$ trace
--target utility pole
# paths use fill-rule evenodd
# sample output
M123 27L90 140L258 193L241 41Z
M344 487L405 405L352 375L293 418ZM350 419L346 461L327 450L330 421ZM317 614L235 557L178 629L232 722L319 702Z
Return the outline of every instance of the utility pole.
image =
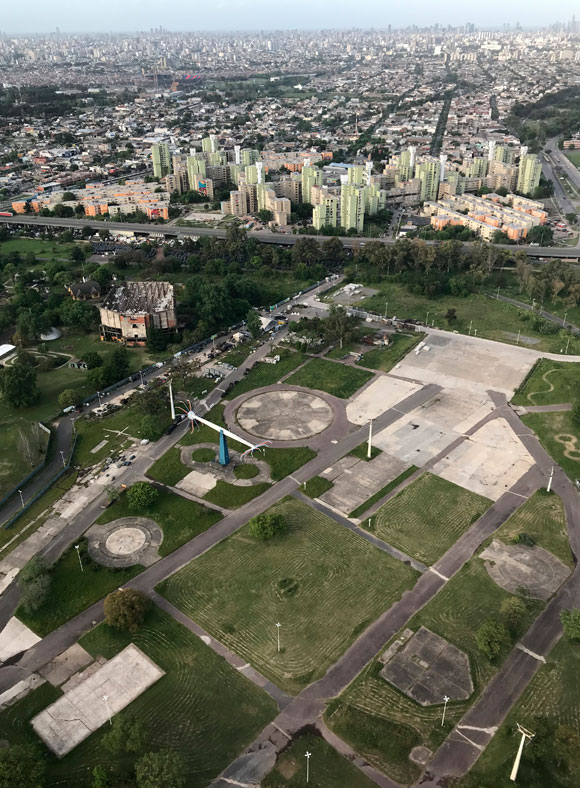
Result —
M372 418L369 423L369 433L368 442L367 455L367 459L371 460L372 450Z
M517 725L519 733L521 734L521 738L520 743L513 766L510 776L510 780L514 782L516 781L524 746L525 740L534 738L535 734L532 733L524 728L518 723Z
M547 493L551 492L551 488L553 479L554 471L554 466L552 466L548 484L547 489Z

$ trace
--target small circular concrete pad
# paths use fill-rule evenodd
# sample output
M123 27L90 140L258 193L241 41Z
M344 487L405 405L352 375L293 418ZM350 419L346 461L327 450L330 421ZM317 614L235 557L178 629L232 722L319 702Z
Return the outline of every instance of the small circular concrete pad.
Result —
M409 755L409 759L413 762L419 765L425 765L430 759L432 755L432 751L428 748L423 746L417 746L412 749Z
M479 556L484 560L487 572L499 586L513 594L526 594L532 598L546 600L550 598L570 574L570 569L553 554L538 546L532 548L518 544L505 544L498 540L494 540Z
M126 567L138 564L146 566L150 565L159 559L158 549L163 539L163 533L160 527L151 519L142 517L128 517L118 519L106 524L94 524L86 533L88 541L88 551L91 558L100 564L111 567Z
M331 406L320 397L312 393L292 390L281 390L265 392L252 397L241 404L237 411L236 417L239 425L244 431L262 438L279 441L287 441L298 440L314 436L329 427L333 420L333 411Z

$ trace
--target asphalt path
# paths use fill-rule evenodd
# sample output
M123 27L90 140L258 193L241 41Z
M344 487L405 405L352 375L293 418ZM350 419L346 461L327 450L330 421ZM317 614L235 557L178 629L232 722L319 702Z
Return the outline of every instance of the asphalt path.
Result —
M157 225L137 223L85 220L19 215L11 217L0 217L0 221L6 224L57 227L67 229L81 229L88 226L95 230L106 229L162 237L190 237L211 236L219 238L226 238L226 230L217 228L195 227L186 227L174 225ZM510 252L523 251L531 257L578 258L580 247L544 247L518 246L497 244L495 248L504 249ZM248 231L248 237L259 242L292 246L300 238L313 237L321 243L332 238L326 236L306 236L273 232L266 230ZM361 238L334 236L338 238L346 249L359 249L372 240L388 245L395 244L397 240L390 237L370 238ZM437 245L438 241L424 241L428 245ZM467 249L471 246L467 241L463 246Z
M523 310L535 312L545 319L567 329L576 335L580 335L580 329L569 321L566 321L558 316L542 310L537 310L531 305L506 296L495 294L488 294L488 297L514 305Z

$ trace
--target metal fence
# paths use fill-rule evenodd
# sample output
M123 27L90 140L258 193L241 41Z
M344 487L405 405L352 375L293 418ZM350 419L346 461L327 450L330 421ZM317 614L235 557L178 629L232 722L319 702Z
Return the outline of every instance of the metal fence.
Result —
M43 460L26 476L17 483L0 501L0 507L19 491L19 489L29 481L41 470L45 467L50 441L50 436L49 439ZM50 430L41 423L39 421L37 425L51 436L53 435Z

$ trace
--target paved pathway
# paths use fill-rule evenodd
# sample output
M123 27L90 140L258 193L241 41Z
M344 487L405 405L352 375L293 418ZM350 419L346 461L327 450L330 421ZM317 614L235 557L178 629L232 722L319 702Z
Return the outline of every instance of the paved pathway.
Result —
M560 317L551 313L541 310L536 310L532 305L509 297L496 294L486 294L491 298L505 302L516 306L521 309L536 312L545 319L569 330L576 335L580 335L580 328L577 327L569 321L565 321Z
M561 404L544 405L532 406L517 406L517 410L523 409L527 413L557 412L562 412L571 410L573 406L571 403L565 403Z

